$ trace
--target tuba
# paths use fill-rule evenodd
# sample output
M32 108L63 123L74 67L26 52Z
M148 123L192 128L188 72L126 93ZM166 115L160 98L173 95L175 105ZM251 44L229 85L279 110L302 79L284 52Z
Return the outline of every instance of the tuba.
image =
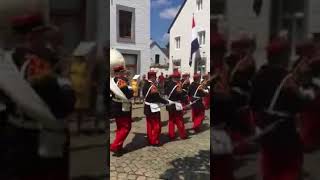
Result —
M118 50L111 48L110 51L110 70L111 68L110 77L110 89L111 91L116 97L122 99L120 100L128 101L128 100L121 90L119 89L117 85L114 81L113 79L114 77L114 71L113 69L118 66L123 66L125 69L125 60L123 56Z

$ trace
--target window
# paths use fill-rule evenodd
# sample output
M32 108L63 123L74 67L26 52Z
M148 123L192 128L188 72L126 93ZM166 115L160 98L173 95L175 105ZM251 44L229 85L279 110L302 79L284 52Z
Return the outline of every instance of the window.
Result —
M203 9L203 1L202 0L198 0L196 1L197 5L197 10L199 11Z
M132 8L127 7L123 6L117 5L117 32L118 42L122 42L133 43L135 42L135 10Z
M173 59L173 69L178 69L180 72L181 66L181 59Z
M160 56L161 55L157 54L155 56L155 64L159 64Z
M211 2L210 3L212 7L216 7L215 8L211 8L211 15L224 15L226 12L226 1L224 0L211 0Z
M198 33L198 38L200 46L201 45L205 45L205 39L206 41L205 36L205 31L202 31Z
M176 45L176 49L180 49L180 44L181 38L180 37L176 37L175 39Z

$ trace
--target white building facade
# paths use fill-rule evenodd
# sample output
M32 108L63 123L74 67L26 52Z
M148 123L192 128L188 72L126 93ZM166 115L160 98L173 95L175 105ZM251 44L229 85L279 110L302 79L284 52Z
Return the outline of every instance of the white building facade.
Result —
M157 42L153 41L151 41L150 48L151 57L150 55L151 66L150 67L157 72L157 76L161 75L162 72L165 75L170 74L168 73L169 63L168 50L164 48L161 48Z
M226 24L226 26L222 28L230 39L240 31L246 31L252 33L256 36L257 44L257 49L255 56L257 60L257 64L261 65L265 62L266 58L265 48L271 38L278 34L282 30L288 31L289 39L291 42L293 48L297 42L306 38L310 35L313 35L317 41L320 37L320 21L317 20L320 18L320 1L316 0L264 0L260 15L257 17L253 10L253 0L212 0L213 10L211 16L213 18L220 17L220 24ZM293 49L292 54L294 56L294 47Z
M203 74L210 72L210 0L186 0L182 5L168 31L170 35L170 50L169 73L173 73L173 69L177 68L180 72L185 73L190 73L192 77L194 73L199 71ZM189 61L191 57L192 26L192 21L193 15L196 25L196 30L198 35L198 39L200 44L199 56L194 60L191 67L189 65Z
M149 71L151 62L150 61L150 0L110 0L110 48L114 48L118 50L122 53L124 57L126 62L126 66L129 71L131 76L133 76L136 74L145 74Z

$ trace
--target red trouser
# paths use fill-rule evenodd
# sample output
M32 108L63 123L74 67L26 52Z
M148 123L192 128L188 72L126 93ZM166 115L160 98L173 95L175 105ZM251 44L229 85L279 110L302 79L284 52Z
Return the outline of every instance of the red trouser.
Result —
M205 107L205 109L209 109L210 107L210 95L208 95L203 98L203 103Z
M185 139L187 137L185 128L184 123L183 116L183 112L181 111L171 111L173 112L169 112L169 123L168 121L169 137L172 139L176 138L175 137L175 125L177 126L179 133L181 139Z
M212 174L212 179L217 180L234 180L233 169L234 169L233 164L233 159L231 154L229 155L220 155L217 158L213 157L213 164L211 164Z
M282 150L280 151L276 149L278 148L272 148L272 150L267 148L262 148L261 155L261 162L262 174L263 180L299 180L301 177L303 161L303 154L301 149L297 147L293 147L287 150Z
M300 131L301 137L302 140L304 145L304 149L307 151L314 150L320 147L320 130L319 132L320 126L320 119L319 112L318 112L306 111L308 112L303 112L300 117L301 129Z
M123 144L131 129L131 127L132 121L131 116L124 116L120 117L116 117L115 119L117 127L115 140L114 141L111 145L110 150L114 152L119 150L122 148Z
M255 134L255 117L254 113L250 110L248 110L239 115L240 120L242 124L244 124L247 128L244 130L239 130L241 129L229 131L229 133L233 142L237 144L238 143L240 144L234 148L233 153L239 155L250 153L251 149L251 147L249 143L244 141L249 137Z
M198 130L199 130L205 117L205 109L196 108L192 108L192 118L194 125L193 124L193 129L197 131Z
M159 144L159 139L161 131L161 124L160 117L160 113L153 113L151 114L146 116L147 124L147 134L149 142L151 145L155 145Z

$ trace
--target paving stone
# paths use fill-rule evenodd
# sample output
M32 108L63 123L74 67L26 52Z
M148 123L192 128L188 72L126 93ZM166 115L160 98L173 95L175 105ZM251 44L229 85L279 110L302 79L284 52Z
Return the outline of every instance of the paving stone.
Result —
M140 147L139 148L132 150L120 157L111 156L111 166L110 168L111 172L115 171L117 172L116 176L120 178L124 178L124 174L128 175L125 177L130 180L149 180L160 179L163 177L168 177L167 179L173 179L169 177L178 178L178 175L194 170L209 171L209 161L203 159L211 157L208 155L203 155L198 153L201 151L209 152L210 146L210 131L208 130L198 134L191 136L191 139L185 140L180 140L177 135L177 140L169 142L160 147L156 147L146 146L145 127L145 119L133 122L132 129L127 138L124 144L124 148L128 143L132 144L127 148L136 148L135 145ZM143 117L143 109L134 111L133 116L139 117ZM161 131L167 137L167 127L163 127ZM188 129L193 125L191 121L187 121L186 126ZM115 130L115 123L111 123L110 129ZM164 120L168 119L165 111L162 119ZM209 126L209 122L208 120L203 123ZM135 138L136 134L139 134L141 138ZM110 137L114 137L114 132L113 132ZM185 116L190 116L190 111L189 113ZM175 166L180 168L175 170ZM182 169L182 173L178 171ZM204 162L208 164L203 165ZM209 114L209 111L205 113Z
M139 180L146 180L148 179L144 176L140 176L136 179Z
M130 174L129 176L128 174L128 180L136 180L137 178L137 176L135 175Z

